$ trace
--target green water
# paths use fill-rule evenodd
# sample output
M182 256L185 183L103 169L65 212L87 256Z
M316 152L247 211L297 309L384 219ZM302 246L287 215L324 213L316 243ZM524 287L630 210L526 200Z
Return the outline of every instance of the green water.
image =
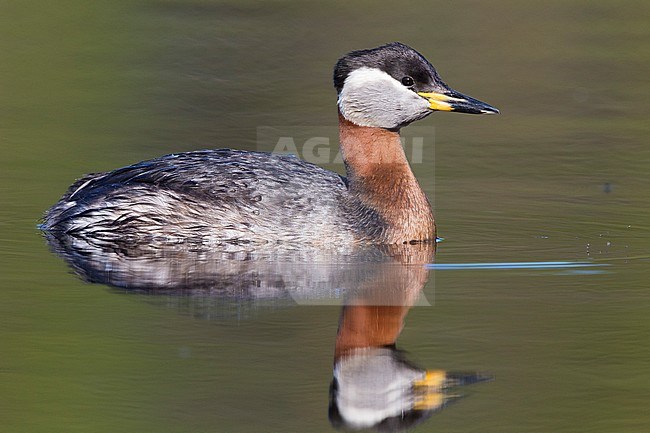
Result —
M439 112L416 125L434 136L413 168L434 205L441 242L436 255L436 264L570 261L609 265L576 269L464 269L432 271L423 293L431 305L411 308L397 346L422 368L489 372L496 380L462 390L466 397L420 424L414 431L567 432L636 432L649 430L650 368L648 266L650 259L650 149L647 145L650 53L647 2L563 1L535 2L294 2L138 1L86 2L73 0L61 2L0 1L0 432L319 432L332 430L326 413L340 305L303 305L287 302L226 302L134 294L82 282L48 247L36 228L40 216L81 174L106 170L167 153L213 147L258 148L258 128L328 130L337 122L330 70L338 57L348 51L399 39L428 56L451 87L499 107L500 116L466 116ZM342 166L333 162L326 167L341 171Z

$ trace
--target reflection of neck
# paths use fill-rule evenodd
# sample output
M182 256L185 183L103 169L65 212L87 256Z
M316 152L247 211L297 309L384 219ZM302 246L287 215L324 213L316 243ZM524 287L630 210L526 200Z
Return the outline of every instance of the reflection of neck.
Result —
M406 158L398 132L376 127L362 127L352 123L339 114L340 145L345 162L347 174L350 184L350 192L366 206L377 212L386 223L387 227L383 235L385 243L400 243L415 240L435 240L435 228L431 207L426 197L412 171Z
M335 356L336 361L342 356L354 349L373 347L382 347L395 344L403 326L403 320L409 309L409 306L371 306L347 305L343 309L336 341Z
M356 349L394 345L402 329L405 316L418 299L428 279L429 272L424 265L433 261L435 250L435 244L421 244L417 245L394 245L387 248L385 261L367 269L355 287L354 296L346 300L346 305L342 308L335 348L335 363L341 357Z

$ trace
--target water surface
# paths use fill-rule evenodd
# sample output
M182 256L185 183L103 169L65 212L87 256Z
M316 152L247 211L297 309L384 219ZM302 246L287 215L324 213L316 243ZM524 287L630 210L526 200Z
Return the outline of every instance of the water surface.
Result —
M599 1L416 3L400 6L387 2L274 2L160 1L93 3L72 0L65 3L3 2L0 17L0 181L0 432L90 432L141 431L170 432L331 431L328 409L343 295L334 291L328 298L303 297L229 298L209 295L152 294L84 282L58 255L52 254L36 227L41 215L77 177L172 152L219 147L258 150L258 129L327 131L336 125L335 94L331 84L331 67L347 51L400 39L425 54L452 87L500 108L500 116L465 116L439 112L416 125L432 137L413 169L434 205L441 242L418 301L407 312L397 346L421 369L485 373L495 380L461 388L462 398L419 424L415 431L579 432L648 431L650 298L647 290L650 237L648 117L648 2L618 3ZM471 266L483 263L521 263L583 263L584 267ZM343 167L333 161L324 165L342 173Z

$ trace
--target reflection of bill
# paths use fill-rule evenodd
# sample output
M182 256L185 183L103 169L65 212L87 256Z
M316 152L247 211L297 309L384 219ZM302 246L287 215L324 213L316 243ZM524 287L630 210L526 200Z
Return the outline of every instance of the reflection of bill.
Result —
M394 431L408 428L426 419L434 412L440 410L460 396L451 390L455 387L488 380L490 376L477 373L453 373L440 370L424 370L408 362L402 352L396 349L395 344L403 327L404 319L427 280L427 272L424 266L412 266L414 258L410 255L407 266L402 259L401 276L399 270L393 269L393 284L401 285L398 290L390 290L390 281L384 280L373 289L367 285L365 291L356 293L342 310L336 342L333 379L330 391L329 421L336 427L343 429L365 429L372 428L382 431ZM389 298L392 304L386 304Z
M373 428L383 431L394 431L408 428L428 418L434 412L442 409L461 396L450 391L455 387L487 380L491 377L477 373L452 373L441 370L423 370L405 360L404 354L393 347L377 348L355 349L339 359L336 364L330 394L330 421L335 427L343 429L362 429Z

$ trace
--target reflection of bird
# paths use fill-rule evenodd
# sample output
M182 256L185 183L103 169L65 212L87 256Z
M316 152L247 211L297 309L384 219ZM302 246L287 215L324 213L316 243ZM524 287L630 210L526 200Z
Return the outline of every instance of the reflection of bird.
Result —
M368 347L351 351L336 362L330 392L329 419L336 428L347 430L374 429L380 431L398 431L412 427L462 396L449 390L457 387L492 380L492 376L476 372L455 373L438 370L423 370L410 363L401 352L392 347Z
M400 43L393 43L376 48L352 52L339 60L334 70L334 84L338 93L338 100L341 146L347 170L347 178L291 156L221 149L168 155L105 173L88 175L73 184L61 200L46 213L42 229L56 235L87 239L106 245L131 245L187 243L193 246L209 246L269 243L375 243L390 244L434 241L435 227L431 208L408 164L399 139L399 129L436 111L455 111L467 113L498 113L495 108L451 90L440 78L431 64L418 52Z

